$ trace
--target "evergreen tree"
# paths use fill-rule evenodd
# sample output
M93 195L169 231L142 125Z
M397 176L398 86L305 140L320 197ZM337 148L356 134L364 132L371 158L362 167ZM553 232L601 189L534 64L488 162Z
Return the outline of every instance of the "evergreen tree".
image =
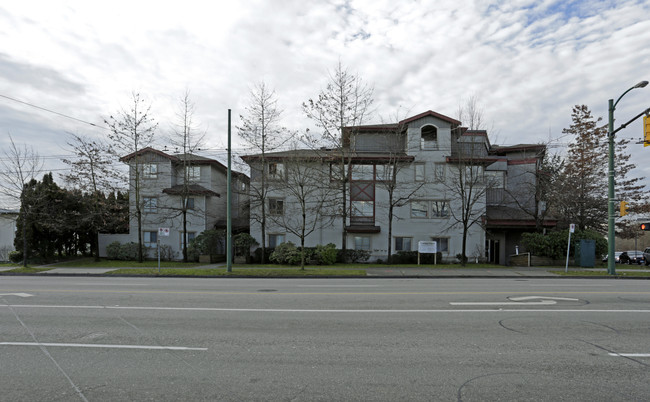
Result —
M598 125L602 118L594 118L586 105L576 105L572 112L572 123L570 127L563 129L563 133L572 136L573 140L569 146L564 168L561 174L557 204L562 225L575 223L580 230L591 229L604 233L607 229L607 132L606 127Z

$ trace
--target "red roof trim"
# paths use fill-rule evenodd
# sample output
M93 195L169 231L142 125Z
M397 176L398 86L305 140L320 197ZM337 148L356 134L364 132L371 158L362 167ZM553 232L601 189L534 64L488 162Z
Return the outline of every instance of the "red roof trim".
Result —
M532 164L536 164L538 159L532 158L528 159L516 160L508 160L508 165L515 165Z

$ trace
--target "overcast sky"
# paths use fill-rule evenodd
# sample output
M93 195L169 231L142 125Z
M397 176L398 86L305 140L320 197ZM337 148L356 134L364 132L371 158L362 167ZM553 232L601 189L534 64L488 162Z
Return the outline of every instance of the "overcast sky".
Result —
M247 102L251 87L262 80L276 90L286 126L300 130L311 126L301 111L301 103L316 96L339 60L375 88L375 116L367 123L380 122L400 109L414 115L429 109L456 118L459 105L472 95L478 98L487 120L492 143L503 145L550 142L554 151L563 149L569 139L562 136L562 129L569 126L572 106L586 103L595 115L607 120L607 99L617 97L640 80L650 80L650 0L573 1L525 0L500 1L464 0L346 0L138 1L40 1L20 0L0 4L0 145L5 148L10 133L17 143L33 146L46 160L48 168L61 173L60 157L71 154L65 145L66 132L92 136L106 136L106 130L8 99L8 97L103 127L103 119L129 104L133 90L139 92L152 104L152 114L160 124L160 139L171 130L180 98L188 89L196 106L194 121L207 132L208 150L203 154L224 160L227 129L227 109L232 109L234 127ZM618 105L616 114L619 125L650 106L650 87L631 91ZM638 168L637 176L650 176L649 149L636 144L629 149ZM643 135L639 120L620 134L639 142ZM233 148L239 153L246 152L235 137Z

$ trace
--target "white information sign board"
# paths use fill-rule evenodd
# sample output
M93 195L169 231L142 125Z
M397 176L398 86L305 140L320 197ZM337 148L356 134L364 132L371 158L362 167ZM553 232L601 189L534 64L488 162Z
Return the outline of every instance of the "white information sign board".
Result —
M428 253L433 254L437 253L437 242L435 241L419 241L418 244L418 252L421 253Z
M162 237L168 237L170 233L170 229L168 228L159 228L158 231L158 235Z
M420 254L434 254L434 264L438 263L436 262L437 257L437 242L435 241L419 241L418 244L418 265L420 265Z
M570 233L574 233L575 231L575 224L570 224Z

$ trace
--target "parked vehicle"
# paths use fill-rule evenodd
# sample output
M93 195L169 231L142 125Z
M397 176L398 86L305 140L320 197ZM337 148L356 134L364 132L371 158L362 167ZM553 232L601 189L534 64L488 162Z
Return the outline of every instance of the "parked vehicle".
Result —
M650 265L650 247L649 247L644 250L643 255L646 267L648 265Z
M619 263L620 261L619 256L624 252L615 252L615 263ZM607 262L608 260L608 255L604 255L606 256L602 259L602 262Z
M630 264L642 264L645 262L643 252L642 252L638 250L629 250L625 252L628 257L627 263ZM623 263L623 261L620 262Z

